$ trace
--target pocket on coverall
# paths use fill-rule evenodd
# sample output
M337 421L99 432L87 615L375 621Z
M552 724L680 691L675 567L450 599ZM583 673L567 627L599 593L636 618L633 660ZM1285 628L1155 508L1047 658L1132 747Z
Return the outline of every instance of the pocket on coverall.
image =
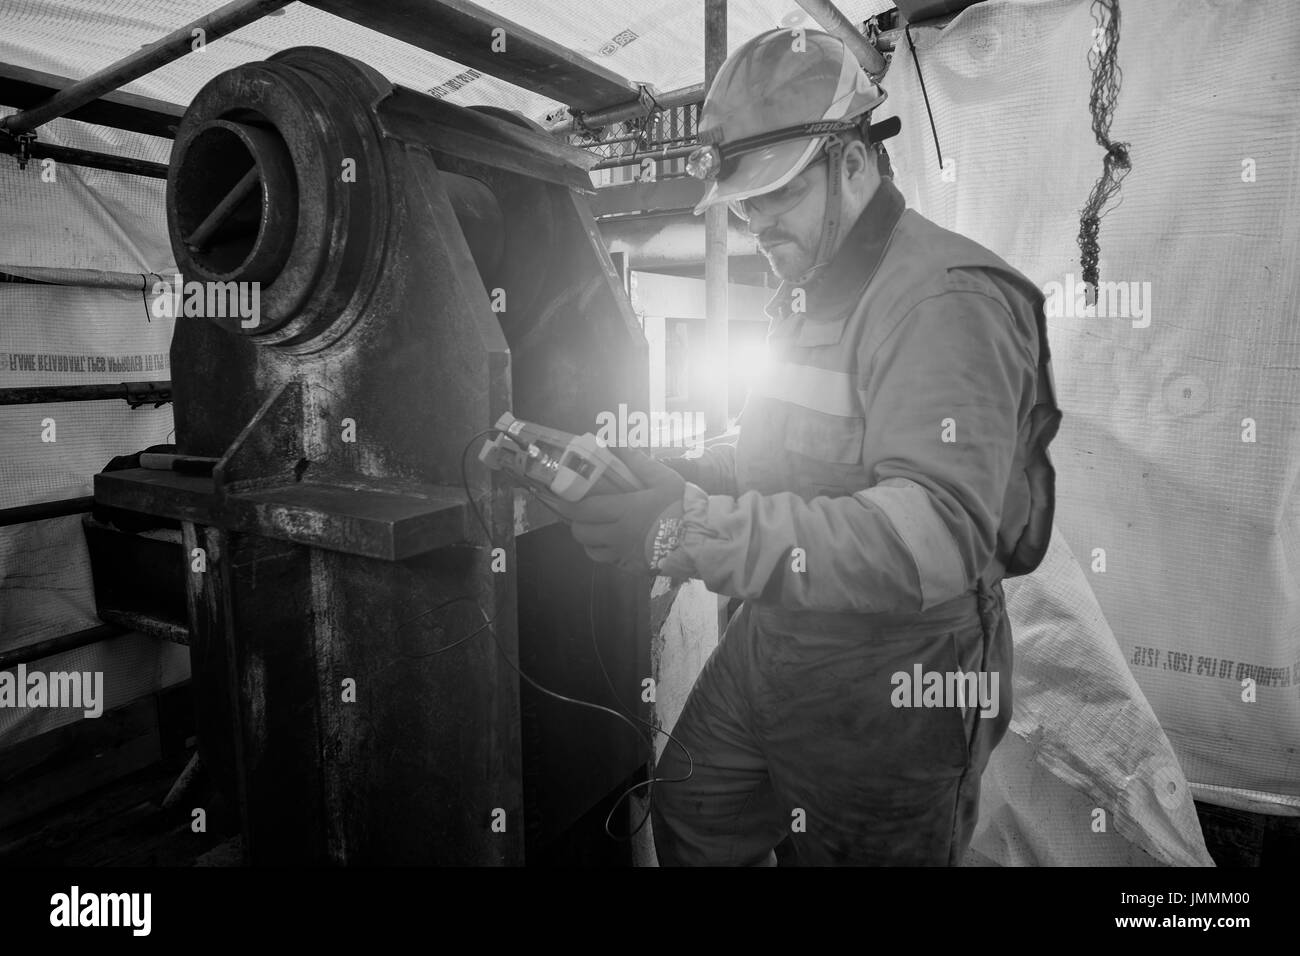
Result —
M761 613L755 615L759 673L754 702L755 728L768 757L771 780L782 804L805 809L809 821L806 841L818 846L812 858L826 861L922 865L948 862L959 784L971 765L970 733L978 716L978 700L968 703L966 715L956 706L923 706L922 688L913 687L909 707L898 689L903 680L914 684L917 672L946 674L978 669L983 657L983 631L979 622L940 630L932 623L864 633L862 627L808 626L797 630L763 621Z

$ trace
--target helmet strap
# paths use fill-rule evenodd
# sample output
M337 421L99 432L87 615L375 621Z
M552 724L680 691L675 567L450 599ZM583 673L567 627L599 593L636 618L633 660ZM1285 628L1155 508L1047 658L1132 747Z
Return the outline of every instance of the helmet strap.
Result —
M843 143L839 136L831 134L825 147L828 157L828 178L822 230L813 266L797 281L799 285L809 281L828 265L834 255L843 212L841 178Z

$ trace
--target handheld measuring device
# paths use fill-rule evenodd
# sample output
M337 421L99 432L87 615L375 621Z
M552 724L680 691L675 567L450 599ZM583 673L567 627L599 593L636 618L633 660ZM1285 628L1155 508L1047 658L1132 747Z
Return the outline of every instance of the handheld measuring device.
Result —
M593 434L576 435L521 420L506 411L496 423L497 434L485 441L478 459L491 469L506 472L518 482L529 487L545 500L575 503L592 494L609 494L640 490L644 487L621 460L599 443Z

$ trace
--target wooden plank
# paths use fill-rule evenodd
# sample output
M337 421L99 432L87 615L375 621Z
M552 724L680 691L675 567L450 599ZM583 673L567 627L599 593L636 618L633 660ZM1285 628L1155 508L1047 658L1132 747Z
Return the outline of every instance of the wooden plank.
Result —
M367 0L305 0L312 6L372 29L578 109L589 110L626 103L639 95L635 84L569 49L466 0L387 0L382 4ZM494 30L504 30L505 51L493 51Z

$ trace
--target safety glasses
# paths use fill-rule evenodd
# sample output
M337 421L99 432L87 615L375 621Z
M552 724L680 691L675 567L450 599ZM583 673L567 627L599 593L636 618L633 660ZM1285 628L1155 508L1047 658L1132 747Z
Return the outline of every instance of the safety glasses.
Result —
M735 215L744 222L748 222L755 215L771 218L777 218L797 206L809 193L813 184L808 174L813 168L827 161L827 155L822 153L792 180L781 188L764 194L746 199L729 201L728 206Z

